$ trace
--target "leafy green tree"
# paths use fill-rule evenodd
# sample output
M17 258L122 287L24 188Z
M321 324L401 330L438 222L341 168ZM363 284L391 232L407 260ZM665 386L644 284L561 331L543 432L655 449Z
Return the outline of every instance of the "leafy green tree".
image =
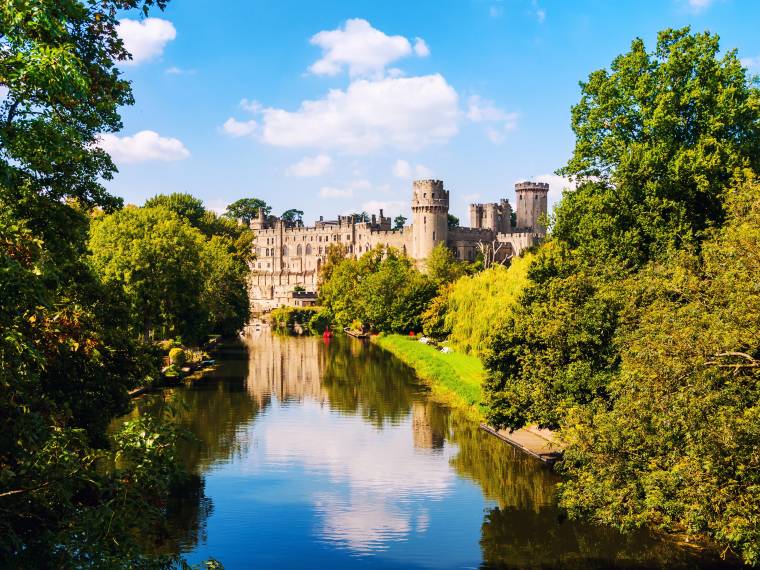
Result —
M190 339L198 339L206 332L205 325L207 316L201 298L206 272L202 266L205 242L201 233L171 211L161 208L127 208L93 222L90 241L92 265L106 286L121 286L130 303L132 320L136 329L146 338L159 331L161 338L177 336ZM206 263L210 267L219 260L216 254L218 244L213 244L209 250L211 261Z
M208 315L208 330L229 337L240 331L248 321L250 314L249 299L247 285L248 265L236 256L236 244L228 236L214 236L204 242L201 254L203 274L203 289L200 299L201 304Z
M370 217L368 213L365 211L361 211L363 212L351 214L353 215L353 217L354 221L358 223L365 223L370 221Z
M356 320L376 331L407 332L411 330L421 330L420 316L435 293L436 285L432 280L415 269L411 261L395 249L378 246L358 259L347 258L337 255L326 265L321 276L320 300L338 327L346 327Z
M403 229L407 221L406 217L402 215L399 215L395 217L393 221L394 225L393 226L393 230L397 231Z
M164 208L174 213L188 221L195 228L202 229L207 210L203 206L203 201L189 194L175 192L171 194L159 194L145 201L144 208Z
M440 285L454 282L466 273L465 264L456 259L452 250L447 247L445 243L439 242L433 249L430 255L425 261L425 265L427 274L436 284Z
M227 206L224 216L234 219L241 219L248 223L258 216L259 209L263 209L265 217L271 213L271 206L268 206L264 200L257 198L244 198L238 200Z
M760 508L760 467L756 449L760 432L760 260L760 182L751 180L740 183L728 193L728 223L703 243L701 260L690 251L651 265L627 281L623 324L619 327L615 344L621 348L619 373L609 385L612 405L578 408L569 416L563 435L570 445L563 466L569 478L561 487L561 502L574 517L583 515L625 530L644 526L696 536L704 534L742 556L748 564L760 563L760 536L756 522Z
M0 409L0 566L7 568L110 568L165 567L177 560L150 558L134 538L160 530L163 514L160 506L179 476L173 456L174 434L155 423L131 424L119 437L109 438L105 429L112 418L127 411L128 391L156 371L153 355L129 336L129 308L119 289L102 287L84 260L90 208L100 208L110 213L122 203L105 191L101 181L110 179L116 170L109 156L97 144L99 135L121 129L118 107L132 103L132 91L115 64L130 57L116 32L117 16L133 8L165 7L165 0L108 0L84 3L76 0L38 0L0 3L0 85L7 90L0 107L0 291L0 383L3 387ZM129 459L114 470L102 468L120 458Z
M447 214L447 224L449 229L454 229L459 227L460 223L460 222L459 218L451 214Z
M304 213L302 210L294 209L289 209L282 214L281 219L286 222L293 224L301 224L303 221L303 217Z
M529 273L530 282L512 321L496 333L487 366L491 372L485 389L493 423L517 428L527 421L558 428L571 408L609 401L607 386L619 372L619 348L613 343L627 296L623 283L649 262L668 258L680 250L698 248L708 228L723 223L725 193L737 168L760 166L760 90L747 77L734 50L721 54L717 37L708 33L694 34L685 29L661 32L654 52L647 52L641 39L633 41L630 52L615 59L610 70L595 71L581 86L583 96L572 112L572 126L577 138L573 156L561 173L579 181L578 189L565 195L553 213L551 243L540 251Z

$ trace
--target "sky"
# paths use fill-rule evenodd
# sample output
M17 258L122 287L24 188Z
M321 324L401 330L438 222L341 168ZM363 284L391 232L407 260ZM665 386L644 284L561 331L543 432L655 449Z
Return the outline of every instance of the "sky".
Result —
M120 133L102 135L101 145L111 153L120 171L106 185L111 192L136 205L157 193L190 192L218 213L237 198L260 197L272 206L275 215L293 207L305 211L304 221L362 211L409 216L412 179L440 178L450 192L450 211L466 222L469 202L514 201L514 183L523 179L550 182L550 202L556 201L567 183L553 173L569 159L574 143L569 110L580 98L579 83L595 70L606 67L639 36L651 50L659 30L686 26L719 34L722 50L737 49L744 64L754 73L760 73L760 3L755 0L493 0L404 1L172 0L165 12L123 14L118 30L134 59L119 66L133 85L135 105L122 109L124 128Z

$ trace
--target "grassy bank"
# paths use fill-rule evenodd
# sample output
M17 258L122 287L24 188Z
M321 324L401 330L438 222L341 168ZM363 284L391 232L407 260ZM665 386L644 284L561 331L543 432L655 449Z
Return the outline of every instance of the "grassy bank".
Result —
M430 385L435 398L461 408L478 420L482 419L481 398L481 386L485 373L482 363L477 357L454 352L446 354L430 346L423 344L412 338L400 335L380 335L372 339L375 344L390 352L404 363L413 368L419 377Z

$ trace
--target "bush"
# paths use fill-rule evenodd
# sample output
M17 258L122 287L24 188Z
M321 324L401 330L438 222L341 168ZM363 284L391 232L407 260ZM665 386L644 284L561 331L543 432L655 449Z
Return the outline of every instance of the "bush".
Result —
M312 316L308 323L309 329L312 333L321 334L331 326L332 322L332 316L327 309L322 308Z
M287 331L292 330L295 325L298 324L305 328L309 327L312 317L320 310L315 307L299 307L281 306L271 312L272 325L276 330L283 331Z
M169 359L171 364L180 367L184 366L187 361L187 356L184 349L174 347L169 352Z

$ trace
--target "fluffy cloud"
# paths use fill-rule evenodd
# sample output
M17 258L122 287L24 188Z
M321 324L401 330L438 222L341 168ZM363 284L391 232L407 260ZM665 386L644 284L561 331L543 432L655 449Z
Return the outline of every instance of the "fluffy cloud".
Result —
M483 98L479 96L476 95L469 97L466 115L469 120L476 123L483 123L486 127L486 133L491 141L498 144L506 138L506 134L517 129L517 124L518 114L513 112L507 112L495 106L494 102Z
M400 214L408 213L409 209L408 203L404 201L386 201L372 200L363 203L361 207L362 211L366 211L370 214L377 213L382 209L385 216L395 217Z
M171 66L165 70L165 74L170 75L195 75L197 70L193 69L186 69L175 66Z
M532 181L548 183L550 185L548 197L548 202L550 207L561 199L563 191L567 189L572 190L576 189L576 184L567 178L553 174L542 174L532 178Z
M691 9L696 12L700 12L710 7L714 0L688 0L688 4Z
M352 82L346 90L333 89L322 99L303 102L297 111L272 108L263 108L261 141L272 146L299 148L333 148L356 154L364 154L386 146L407 149L418 149L431 144L445 142L458 132L459 109L457 93L440 74L426 76L390 78L378 80L359 80Z
M741 58L740 62L742 66L752 71L756 70L760 71L760 56L755 56L757 57L753 57Z
M123 65L138 65L162 55L166 43L175 39L176 35L176 30L171 22L158 18L146 18L141 20L122 19L119 23L117 29L119 37L123 40L125 48L132 54L132 60L124 61Z
M416 38L414 46L403 36L389 36L371 26L369 22L363 19L348 19L343 28L316 33L311 39L311 43L323 49L322 57L309 67L309 71L316 75L337 75L346 68L351 76L367 75L382 76L387 65L414 52L418 57L425 57L430 54L427 44L420 38Z
M175 138L162 137L156 132L149 130L143 130L132 136L119 137L110 133L103 134L99 137L98 146L110 154L114 161L118 163L132 163L148 161L174 161L188 158L191 154L181 141Z
M355 191L369 190L372 186L370 182L366 180L355 180L346 185L338 187L332 186L324 186L320 188L320 192L319 194L321 198L332 199L350 198L354 196Z
M394 164L392 168L392 172L395 177L403 179L408 179L413 177L420 179L432 178L432 170L422 164L418 164L413 168L409 162L399 159Z
M305 157L297 163L290 166L287 170L286 175L298 177L312 177L319 176L327 172L332 164L332 158L327 155L321 154L313 157Z
M222 131L226 134L233 137L240 137L252 135L256 131L257 123L255 120L243 121L239 121L231 117L222 125Z

